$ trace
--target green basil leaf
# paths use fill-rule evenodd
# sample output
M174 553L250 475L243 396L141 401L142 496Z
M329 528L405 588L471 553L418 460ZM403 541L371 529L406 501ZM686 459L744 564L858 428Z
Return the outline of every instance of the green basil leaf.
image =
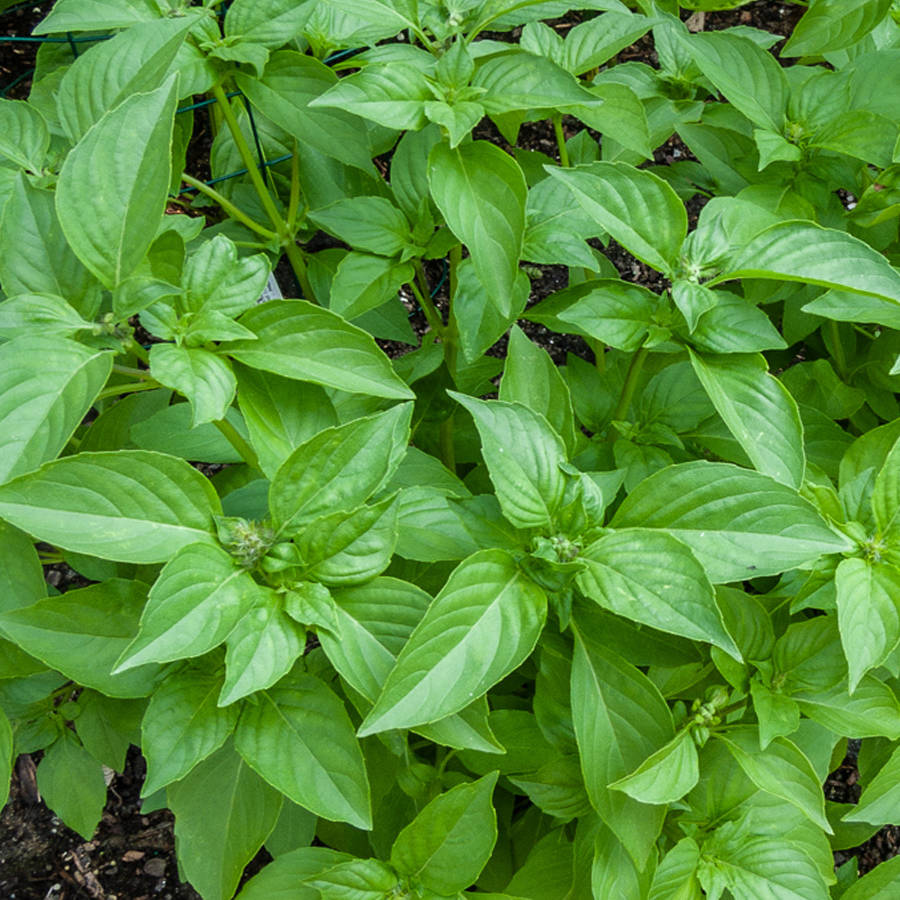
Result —
M706 284L710 286L738 278L757 278L795 281L861 293L896 301L900 293L900 276L881 254L862 241L844 232L821 227L811 222L788 221L777 223L761 231L727 260L725 271ZM813 304L808 304L809 310L819 312Z
M452 150L445 144L436 144L430 153L428 177L431 195L451 230L468 248L477 274L503 315L510 313L524 237L527 190L524 175L515 160L497 147L485 141L475 141Z
M269 591L266 601L247 611L226 638L226 677L218 700L219 706L226 706L257 691L269 688L287 674L304 650L306 642L306 631L285 614L281 595Z
M673 274L679 263L681 247L687 233L687 216L683 204L673 189L658 176L623 163L597 162L575 170L548 168L550 175L559 180L571 191L578 203L591 218L632 254L652 267L668 275Z
M447 895L460 891L475 882L490 857L497 839L496 812L492 803L492 795L499 774L495 772L476 781L461 784L432 799L398 835L391 849L390 861L396 870L419 881L430 890Z
M194 666L171 674L155 691L144 714L141 727L141 749L147 761L147 773L142 789L143 796L149 796L164 787L183 778L197 765L221 747L235 729L239 709L234 706L222 708L216 702L222 680Z
M311 14L314 3L292 0L236 0L228 7L225 17L225 32L228 37L237 36L273 49L281 46L299 35Z
M869 675L864 675L851 696L843 684L824 689L795 692L792 695L805 715L838 734L850 734L862 738L866 737L885 736L892 740L900 739L900 703L892 689L884 683Z
M124 562L153 563L166 561L180 549L196 542L212 543L212 515L222 511L218 497L207 479L183 460L153 452L122 450L104 453L82 453L47 464L0 487L0 516L38 538L67 550Z
M94 350L70 340L36 335L19 337L0 346L0 484L35 469L41 464L55 458L63 449L93 403L112 370L112 353Z
M659 805L674 803L695 787L699 778L699 764L696 744L688 731L684 731L650 756L630 774L610 784L610 789L623 791L634 799L644 803Z
M146 588L140 581L112 580L44 599L31 606L0 614L0 627L18 646L81 685L93 688L110 697L144 697L152 691L158 672L158 666L145 666L135 671L114 675L110 674L118 657L130 642L139 621L146 597Z
M65 728L62 736L45 752L37 771L37 786L46 804L69 827L87 840L91 839L100 821L106 800L106 785L101 764L86 751L72 732ZM77 772L79 777L73 779L72 774Z
M196 543L183 548L168 562L151 588L148 601L141 618L139 633L121 655L115 672L121 672L147 662L165 662L199 656L219 645L230 633L244 614L253 606L265 600L266 589L258 585L246 570L239 567L229 554L219 547L204 543Z
M510 555L502 550L485 550L470 557L456 568L402 649L376 703L361 725L359 736L435 722L462 709L523 662L534 647L546 619L546 598L543 591L521 572Z
M502 401L482 401L454 392L448 392L473 415L481 439L483 455L505 517L515 526L521 528L552 528L555 514L562 504L566 483L561 464L566 463L566 452L562 440L543 417L519 403L506 403Z
M372 416L352 420L346 424L326 429L303 443L286 459L276 474L271 487L269 502L274 524L282 533L295 533L302 526L319 517L341 509L352 509L361 505L386 483L396 469L406 451L410 432L411 405L403 404Z
M270 268L268 261L262 253L239 257L237 245L223 234L218 234L195 249L186 260L182 280L185 309L190 312L214 311L229 317L237 316L256 305L264 290L269 276Z
M890 565L857 558L841 560L835 573L838 619L842 643L849 668L849 690L853 692L866 672L882 664L900 641L900 610L897 605L900 589L900 570Z
M170 145L177 97L177 78L173 75L159 88L149 93L132 95L104 115L68 155L60 173L56 196L57 215L67 240L81 261L110 289L134 272L147 253L163 216L171 177ZM111 177L117 186L114 192L108 189Z
M264 867L261 871L248 881L238 896L240 900L320 900L320 894L315 888L305 886L304 882L333 868L341 862L346 862L352 859L348 855L325 847L304 847L277 856L274 862Z
M37 108L23 100L3 100L0 104L0 156L5 157L15 165L27 169L36 174L40 173L50 145L50 134L46 121Z
M237 384L236 379L228 361L207 350L162 343L153 345L150 354L150 374L163 385L178 391L190 401L192 412L191 428L224 418L234 398Z
M243 315L240 323L256 335L256 340L238 341L228 345L228 354L252 367L302 381L309 381L344 391L394 399L409 399L414 395L395 373L389 361L368 333L348 323L336 314L303 300L281 300L258 305Z
M765 475L728 464L696 461L667 468L642 481L626 498L610 523L613 528L639 527L663 529L690 547L713 583L722 583L781 572L813 561L822 554L849 551L854 545L830 529L810 504L790 488Z
M744 451L758 470L791 487L799 489L803 482L806 461L804 451L803 428L796 402L780 381L768 373L766 360L760 355L700 356L691 352L691 360L694 370L719 414Z
M236 747L248 764L270 783L296 803L329 820L347 822L357 828L370 829L372 825L369 785L362 753L343 703L321 680L310 675L302 675L291 681L290 685L270 689L260 695L256 704L244 706L236 733Z
M70 31L85 31L96 30L101 31L112 28L127 28L138 23L152 20L160 15L158 9L141 0L90 0L86 3L82 0L60 0L31 33L39 35Z
M706 641L720 647L736 659L740 659L740 652L725 628L712 588L703 567L687 545L668 533L639 528L628 528L607 534L585 548L578 558L587 566L578 577L578 585L585 595L616 614L660 630L697 640Z
M385 197L352 197L340 200L320 209L311 211L308 216L313 223L356 249L366 251L388 257L399 255L411 242L411 230L405 215Z
M829 834L834 833L825 815L825 802L818 777L809 760L794 743L783 737L776 737L765 750L760 751L756 729L752 727L743 727L715 734L716 739L722 741L748 777L759 789L775 796L798 808L809 820Z
M794 27L789 40L781 50L782 56L800 56L817 55L846 48L858 41L871 31L887 14L891 5L890 0L818 0L804 14Z
M189 30L197 20L192 17L167 18L138 24L93 47L92 52L79 55L61 78L57 95L59 118L68 137L77 144L104 114L135 94L153 92L162 84Z
M185 877L201 895L212 898L224 898L233 896L245 867L256 854L276 824L283 800L282 795L251 770L236 752L230 743L197 765L183 779L167 787L167 804L175 816L175 831Z
M625 847L637 866L643 869L660 833L665 815L665 808L638 802L622 792L609 790L607 785L631 772L636 759L645 759L675 736L671 713L658 689L641 671L607 648L596 643L579 629L576 622L576 638L571 677L572 715L585 784L592 806Z

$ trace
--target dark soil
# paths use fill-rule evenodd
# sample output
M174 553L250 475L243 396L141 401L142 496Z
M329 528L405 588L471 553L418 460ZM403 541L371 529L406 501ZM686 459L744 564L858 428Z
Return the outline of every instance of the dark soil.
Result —
M40 801L35 780L35 758L23 755L16 764L9 801L0 814L0 899L14 900L199 900L199 895L189 886L180 882L174 852L173 818L168 811L140 813L140 790L146 766L137 748L132 747L123 773L116 774L109 787L108 802L96 834L87 842L63 825ZM0 97L27 98L38 44L27 42L4 42L1 36L27 36L48 10L48 2L34 2L0 14ZM691 26L711 31L746 24L787 37L804 9L794 4L759 0L735 10L694 15ZM835 854L838 863L857 855L861 874L900 852L900 827L887 826L859 848ZM548 332L541 326L523 321L519 323L531 338L546 349L557 363L564 363L567 352L591 359L591 351L580 338ZM856 802L860 793L854 747L824 784L827 798L842 802ZM658 290L665 288L662 278L613 242L605 251L624 279ZM188 168L196 177L208 178L208 155L211 137L206 114L195 116L195 128L188 155ZM561 266L542 266L533 279L529 306L567 285L567 270ZM547 122L523 125L519 145L556 157L556 141ZM62 591L83 586L85 581L65 565L47 566L47 582ZM657 63L649 36L619 54L619 59ZM692 157L675 137L656 151L655 161L658 165ZM283 260L275 270L285 296L300 296L290 265ZM404 297L415 332L420 335L427 329L424 317L410 297ZM488 121L479 127L477 136L509 147ZM442 273L440 260L426 267L430 285L439 285ZM561 33L582 19L577 11L554 23ZM705 200L698 195L687 204L692 227ZM404 345L380 342L389 355L396 356L412 349ZM446 311L447 286L444 282L434 296L439 309ZM268 854L262 850L247 871L246 878L269 860ZM489 352L500 357L506 354L506 337ZM515 40L515 32L489 36Z

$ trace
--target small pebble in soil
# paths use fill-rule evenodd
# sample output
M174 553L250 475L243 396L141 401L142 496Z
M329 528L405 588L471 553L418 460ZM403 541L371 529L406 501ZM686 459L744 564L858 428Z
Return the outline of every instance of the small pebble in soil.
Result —
M166 867L166 861L161 858L151 858L144 866L143 870L145 874L153 877L160 878L165 875Z

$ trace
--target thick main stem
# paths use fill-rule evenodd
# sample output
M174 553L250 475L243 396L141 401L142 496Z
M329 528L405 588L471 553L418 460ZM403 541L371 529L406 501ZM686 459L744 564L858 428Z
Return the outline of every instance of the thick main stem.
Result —
M641 347L632 357L620 397L613 415L613 420L619 421L624 420L628 412L641 372L644 362L649 352L646 347Z
M258 471L262 471L258 457L255 451L249 443L231 422L224 418L219 420L215 420L213 423L247 464L252 468Z

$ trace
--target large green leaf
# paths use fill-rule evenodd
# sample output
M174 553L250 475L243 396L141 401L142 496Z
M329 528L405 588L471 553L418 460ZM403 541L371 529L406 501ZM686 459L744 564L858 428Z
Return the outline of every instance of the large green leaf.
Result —
M861 240L841 231L822 227L811 222L799 221L787 221L774 224L759 233L730 257L724 266L725 271L709 282L709 286L738 278L760 278L802 282L867 294L900 302L900 274L894 270L883 256Z
M54 459L65 446L108 378L112 368L112 353L94 350L64 338L41 337L36 335L20 337L0 346L0 483L35 469L42 463Z
M475 882L491 855L497 838L496 811L491 801L498 775L495 771L474 782L463 783L432 799L398 835L391 849L391 863L399 873L415 878L432 891L448 895L462 890Z
M390 478L406 452L410 430L411 405L403 404L372 416L356 419L342 425L325 429L302 444L286 459L276 474L270 491L269 502L273 520L277 528L286 533L296 532L301 526L321 516L340 510L351 510L361 505Z
M262 693L255 704L244 707L236 734L236 747L248 764L270 783L296 803L327 819L349 823L357 828L368 829L372 826L369 785L362 753L351 722L342 702L321 680L310 675L303 675L291 680L289 684Z
M566 463L566 451L563 442L544 417L521 404L498 401L482 401L454 392L449 393L472 414L481 439L483 455L505 516L514 525L521 528L551 528L554 516L562 501L566 483L560 464Z
M694 34L684 43L700 69L730 103L760 128L779 133L783 130L785 110L788 96L788 81L781 67L772 55L749 38L730 33L717 31Z
M637 258L670 276L679 265L681 246L687 233L687 216L682 202L671 186L655 175L623 163L597 162L574 170L555 168L548 169L551 175L559 180L571 191L579 205L606 231Z
M789 40L781 51L783 56L796 56L817 55L846 48L860 40L876 26L890 10L892 0L815 0L794 27Z
M892 740L900 739L900 702L890 686L870 675L864 675L852 695L848 694L845 683L823 689L799 691L792 694L804 714L838 734L852 735L859 738L885 736Z
M717 739L722 741L748 777L759 789L782 799L799 809L809 820L829 834L833 833L825 814L825 799L818 777L809 760L794 743L783 737L776 737L763 752L759 749L757 728L745 726L715 735Z
M858 804L842 817L843 822L864 822L879 826L885 824L890 824L896 816L897 803L900 798L900 750L895 750L872 779L865 784Z
M221 512L219 500L208 480L183 460L153 452L122 450L113 452L83 453L46 464L39 469L0 487L0 516L41 540L72 551L125 562L150 563L165 562L181 548L196 542L211 542L212 515Z
M238 398L241 411L264 473L271 479L288 456L302 443L323 429L337 424L337 415L323 388L310 383L300 384L267 372L238 365L235 369L238 381Z
M132 95L101 118L68 155L60 173L56 197L56 205L60 223L69 243L82 262L109 288L113 288L134 272L147 253L163 216L171 178L171 139L177 96L177 78L173 76L153 92Z
M700 356L691 352L691 361L695 372L719 414L739 444L758 470L797 490L803 483L805 460L802 423L796 402L782 383L768 373L766 361L762 355L736 354Z
M38 35L75 31L105 30L112 28L127 28L138 23L150 20L160 15L159 9L143 0L60 0L46 17L34 28L32 33Z
M125 698L146 696L153 689L158 670L157 666L148 666L122 674L110 674L119 655L131 640L145 602L146 588L140 581L113 580L43 599L31 606L0 614L0 627L19 647L81 685L94 688L107 696Z
M236 0L228 8L225 18L225 30L227 37L238 36L242 39L268 47L278 47L298 36L311 13L314 3L302 0L240 0Z
M229 743L198 765L182 779L167 788L167 803L175 816L175 833L184 876L206 900L230 900L236 890L245 866L256 854L276 824L283 800L281 795L248 767Z
M476 141L451 150L446 144L436 144L430 153L428 179L432 196L452 232L468 247L477 274L502 313L509 313L514 292L525 229L525 212L527 189L524 175L515 160L497 147L485 141Z
M29 606L47 595L47 585L39 558L33 543L27 535L5 522L0 521L0 613Z
M182 17L161 19L139 24L92 48L90 52L78 56L62 77L57 94L57 104L61 123L72 142L76 144L102 115L133 95L153 91L159 87L195 19Z
M147 707L141 726L141 750L147 761L147 774L142 787L142 794L147 797L165 786L181 779L199 763L221 747L234 729L238 719L238 706L217 707L217 699L221 686L221 679L198 668L189 668L170 675L155 691Z
M666 532L638 528L630 528L606 534L583 550L579 557L587 567L578 577L578 584L585 595L618 615L663 631L714 644L739 660L740 652L726 629L716 603L714 592L702 565L688 546Z
M228 353L247 365L297 380L313 382L345 391L395 399L409 399L414 395L392 369L390 362L368 333L348 323L336 314L303 300L279 300L259 305L241 317L240 323L256 335L256 340L236 341L228 345Z
M884 662L900 640L900 571L894 566L857 558L841 560L835 576L836 599L841 639L849 669L849 687L852 692L866 672Z
M610 791L607 786L632 771L637 761L646 759L675 736L671 713L658 689L641 671L579 629L576 621L576 641L571 674L572 716L586 788L592 805L626 848L637 865L643 869L660 832L665 815L665 807L640 803L621 791Z
M690 546L714 583L722 583L781 572L814 561L819 555L852 550L853 543L831 530L811 505L790 488L763 474L728 464L695 461L666 468L644 480L629 494L610 523L614 528L635 527L663 529Z
M821 900L829 894L823 878L811 856L804 851L803 847L780 836L761 835L750 832L742 823L727 822L719 826L702 846L702 857L699 870L701 882L709 894L721 896L722 889L728 888L735 897L768 897L789 900Z
M150 661L165 662L202 655L220 644L252 606L265 600L267 589L257 584L247 570L239 567L229 554L219 547L205 543L196 543L183 548L166 564L150 591L149 598L141 618L139 633L120 656L116 671L121 672Z
M46 121L36 107L22 100L1 100L0 105L0 156L6 157L17 166L25 168L36 174L40 173L50 144L50 135Z
M237 84L254 106L301 142L333 159L373 174L372 156L365 124L352 113L364 114L350 106L312 103L332 88L329 98L347 91L347 87L328 66L310 56L287 50L272 54L261 78L256 78L245 72L236 73ZM279 33L279 43L284 44L284 35ZM245 6L255 6L251 0Z
M304 884L306 880L321 874L333 868L340 863L349 861L352 857L326 847L303 847L284 854L278 855L275 861L263 867L261 871L247 882L239 895L239 900L320 900L320 895L317 890Z
M11 192L0 217L0 282L8 296L34 292L50 294L75 301L82 298L93 278L75 254L64 237L54 204L55 193L34 187L22 173L13 179Z
M543 591L520 571L511 555L501 550L486 550L471 556L455 569L400 653L381 694L360 728L360 735L433 723L462 709L523 662L534 647L546 619L546 598Z

